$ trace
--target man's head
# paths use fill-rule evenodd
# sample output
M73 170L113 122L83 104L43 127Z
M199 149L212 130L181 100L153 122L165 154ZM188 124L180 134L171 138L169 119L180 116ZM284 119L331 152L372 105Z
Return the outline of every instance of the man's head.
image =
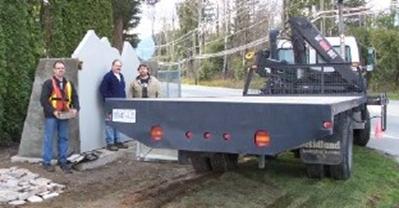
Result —
M121 70L122 64L122 63L119 59L115 59L112 63L112 69L113 73L119 74Z
M144 64L140 64L138 68L139 76L141 77L145 77L150 75L150 70L148 66L149 65Z
M63 61L59 60L57 61L55 61L53 65L53 70L54 76L58 79L63 79L65 72L65 63Z

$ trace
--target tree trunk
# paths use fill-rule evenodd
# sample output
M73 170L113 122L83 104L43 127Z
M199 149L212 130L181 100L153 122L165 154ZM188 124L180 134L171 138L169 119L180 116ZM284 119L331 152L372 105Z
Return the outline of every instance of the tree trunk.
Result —
M113 36L112 38L113 46L117 49L118 49L121 54L123 47L123 19L122 17L118 17L118 18L114 20Z
M52 33L51 34L52 28L52 24L50 10L50 6L43 1L41 7L41 16L42 28L44 35L44 42L45 52L45 56L48 57L50 56L50 51L49 51Z

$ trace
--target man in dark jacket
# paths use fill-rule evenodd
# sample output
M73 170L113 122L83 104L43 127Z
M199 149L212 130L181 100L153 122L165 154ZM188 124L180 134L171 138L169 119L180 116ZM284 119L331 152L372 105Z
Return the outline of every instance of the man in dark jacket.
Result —
M80 110L78 96L72 83L64 78L65 70L65 65L63 61L56 61L53 65L53 77L45 81L42 87L40 101L44 111L45 119L43 149L43 167L50 172L54 172L55 168L51 164L53 152L53 136L55 131L58 131L58 163L63 171L66 173L72 173L70 166L67 163L67 158L69 134L69 126L68 122L70 118L76 117L77 113Z
M100 86L100 92L104 102L106 98L126 98L125 87L125 83L124 78L121 72L122 62L116 58L112 63L112 69L107 73L104 76ZM107 146L107 149L111 151L116 151L120 148L127 148L127 146L120 141L120 133L114 128L106 124L105 125L105 134ZM106 121L111 119L112 114L106 110L105 115L106 113Z

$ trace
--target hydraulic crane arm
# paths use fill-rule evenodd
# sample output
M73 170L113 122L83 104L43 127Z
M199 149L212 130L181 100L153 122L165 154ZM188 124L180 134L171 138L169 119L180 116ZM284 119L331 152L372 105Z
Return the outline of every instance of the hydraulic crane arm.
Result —
M305 18L303 17L291 17L289 21L292 30L295 59L295 61L301 63L304 56L304 51L298 49L303 48L303 43L301 43L301 39L305 41L316 50L319 55L328 63L343 63L345 62L341 56L334 49L331 45L326 39L318 30L318 29ZM352 70L351 66L347 65L337 65L333 67L340 75L340 76L350 84L352 84L358 89L362 89L362 85L361 80Z

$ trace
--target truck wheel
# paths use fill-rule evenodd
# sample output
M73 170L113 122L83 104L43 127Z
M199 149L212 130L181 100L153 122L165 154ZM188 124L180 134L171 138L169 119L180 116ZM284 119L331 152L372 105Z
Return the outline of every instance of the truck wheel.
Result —
M364 115L362 116L365 121L365 128L363 129L355 129L353 130L354 140L354 144L361 146L366 146L370 139L370 133L371 125L369 112L367 109L364 111Z
M308 177L311 178L315 178L320 179L324 178L324 165L322 164L306 164L306 168Z
M229 170L233 170L238 168L238 162L239 154L227 154L227 160L228 168Z
M336 136L339 141L340 141L341 145L341 150L342 160L340 164L336 165L331 165L330 168L330 174L332 178L340 180L344 180L348 179L351 175L352 169L352 159L353 137L353 131L351 127L351 123L349 118L350 117L346 116L339 119L334 128L334 137Z
M199 153L191 152L189 155L189 157L191 160L192 165L194 170L198 173L207 172L211 170L210 162L209 158L204 156L203 154Z
M238 165L238 154L217 153L211 156L210 161L210 162L212 169L212 171L217 172L223 172L231 170L236 169Z

